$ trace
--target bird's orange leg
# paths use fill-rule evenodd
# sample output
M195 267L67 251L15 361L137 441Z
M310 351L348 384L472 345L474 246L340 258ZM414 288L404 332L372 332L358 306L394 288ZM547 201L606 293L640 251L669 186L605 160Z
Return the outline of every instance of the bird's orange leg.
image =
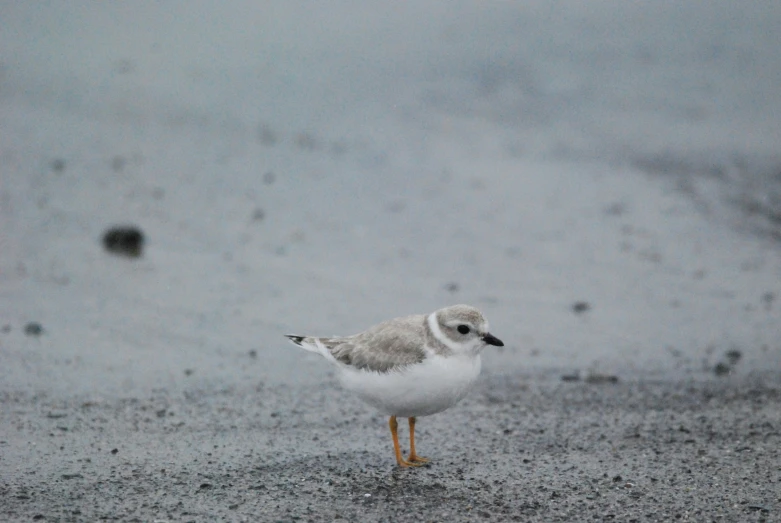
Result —
M403 458L401 451L397 433L398 427L396 416L390 416L389 423L390 430L391 430L394 448L397 464L401 467L407 467L414 464L407 461Z
M408 460L411 464L416 464L420 465L429 461L429 459L424 457L418 456L415 449L415 437L414 435L416 419L415 417L408 417L410 433L410 454Z

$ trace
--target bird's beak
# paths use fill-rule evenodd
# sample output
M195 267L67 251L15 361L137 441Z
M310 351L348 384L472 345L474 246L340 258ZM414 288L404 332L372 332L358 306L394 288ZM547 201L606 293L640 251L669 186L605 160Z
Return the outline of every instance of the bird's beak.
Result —
M486 333L482 338L483 341L487 344L496 346L500 347L504 346L504 343L499 339L495 337L489 333Z

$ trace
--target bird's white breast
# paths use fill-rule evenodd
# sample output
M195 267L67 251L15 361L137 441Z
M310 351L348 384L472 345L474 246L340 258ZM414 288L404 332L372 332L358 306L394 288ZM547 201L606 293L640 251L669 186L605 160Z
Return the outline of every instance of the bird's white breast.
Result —
M447 356L431 355L421 363L412 365L399 370L386 373L380 373L343 368L340 376L343 386L354 392L364 401L388 415L406 417L430 415L447 409L462 399L469 390L479 374L481 367L480 355L464 354Z

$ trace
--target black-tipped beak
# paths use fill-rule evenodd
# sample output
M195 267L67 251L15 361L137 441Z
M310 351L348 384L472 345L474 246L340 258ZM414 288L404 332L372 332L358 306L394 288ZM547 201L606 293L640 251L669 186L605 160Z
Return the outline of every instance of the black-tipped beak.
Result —
M483 341L487 344L496 346L500 347L504 346L504 343L499 339L495 337L489 333L486 333L482 338Z

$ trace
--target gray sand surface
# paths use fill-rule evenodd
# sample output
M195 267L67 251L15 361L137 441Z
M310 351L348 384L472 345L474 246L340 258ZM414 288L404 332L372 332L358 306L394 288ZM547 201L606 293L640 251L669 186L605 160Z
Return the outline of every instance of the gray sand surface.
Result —
M432 463L417 469L396 468L387 423L328 382L299 387L231 386L187 387L180 391L157 390L147 396L97 402L20 394L2 396L4 478L0 487L0 514L5 521L330 521L780 521L781 497L781 381L777 372L764 375L694 380L623 380L618 383L563 382L556 376L486 376L468 399L448 412L419 420L418 448Z

